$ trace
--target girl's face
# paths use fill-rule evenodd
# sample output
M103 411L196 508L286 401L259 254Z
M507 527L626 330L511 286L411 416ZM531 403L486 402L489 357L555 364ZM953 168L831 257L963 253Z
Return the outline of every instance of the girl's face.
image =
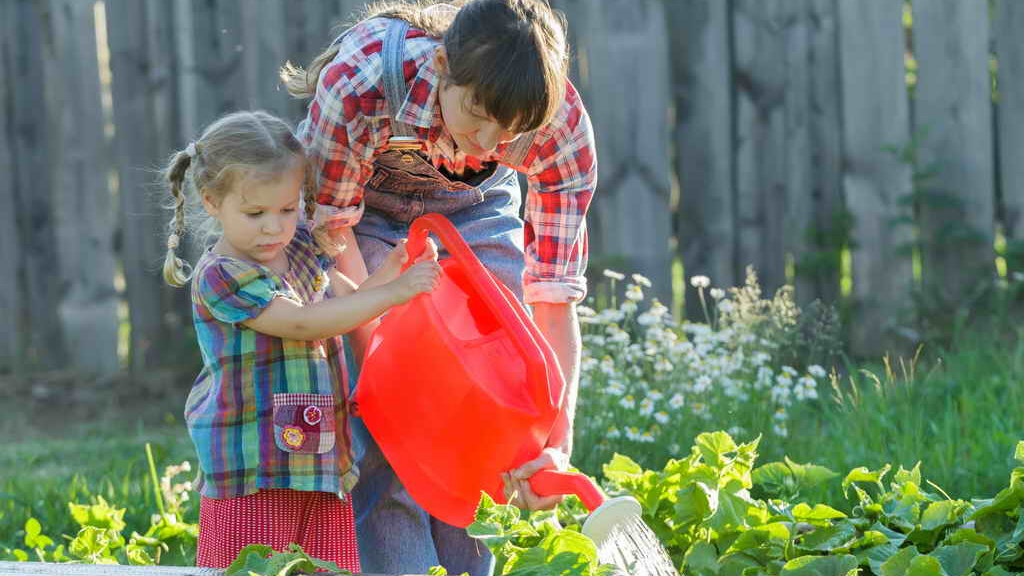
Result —
M270 266L282 263L283 250L293 238L299 217L299 203L305 168L303 163L297 157L285 172L271 179L240 178L218 204L210 195L204 195L203 202L206 211L222 225L222 236L216 247L228 255Z
M488 117L482 107L474 103L472 90L467 87L453 85L442 79L438 92L438 99L444 124L451 135L459 150L470 156L481 157L494 150L499 144L515 140L519 135L504 128L492 118ZM435 63L442 72L442 77L447 68L447 62L444 56L444 49L440 47Z

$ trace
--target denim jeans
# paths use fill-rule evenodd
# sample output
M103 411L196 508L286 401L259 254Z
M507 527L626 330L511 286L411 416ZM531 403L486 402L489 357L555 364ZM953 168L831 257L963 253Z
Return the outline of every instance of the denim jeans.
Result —
M363 219L354 227L357 241L370 273L378 267L389 250L401 239L406 237L410 222L425 212L443 213L453 223L484 265L522 299L523 251L523 224L518 215L521 196L516 172L504 166L492 166L471 184L450 180L417 153L390 151L380 155L374 166L374 173L365 189L366 208ZM353 417L352 428L354 447L360 471L360 480L352 492L362 568L367 573L396 574L424 574L431 566L442 565L452 574L467 572L472 576L489 576L493 570L493 559L486 547L468 536L465 530L447 524L431 516L416 504L405 489L361 420ZM357 381L357 371L350 365L353 383ZM409 434L416 434L415 423L410 423ZM442 258L447 256L440 245Z

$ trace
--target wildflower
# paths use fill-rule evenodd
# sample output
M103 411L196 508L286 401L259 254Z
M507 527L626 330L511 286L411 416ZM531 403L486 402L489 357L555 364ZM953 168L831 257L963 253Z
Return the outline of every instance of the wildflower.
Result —
M655 412L654 417L656 421L662 424L666 424L669 420L669 416L666 412L660 411L656 413Z
M641 314L637 317L637 322L642 325L646 326L650 326L655 324L659 322L659 317L653 314L648 311Z
M608 438L618 438L622 436L621 431L617 428L613 426L607 429L606 436Z
M747 432L745 429L739 426L734 426L729 428L727 432L731 436L735 438L743 435Z
M696 381L694 385L694 393L702 393L711 389L712 382L710 378L706 375L701 375Z
M666 358L662 357L657 360L654 367L657 372L668 372L672 371L674 367L672 363Z
M616 373L613 359L609 356L605 356L601 362L601 370L605 375L612 376L616 375Z
M720 288L710 288L710 296L715 300L721 300L725 295L725 291Z
M638 439L640 442L647 443L654 443L655 439L651 431L644 431Z
M785 438L788 437L788 428L784 425L778 424L774 424L772 428L772 432L777 436Z
M616 380L610 380L606 389L606 392L616 397L621 396L626 392L626 388L620 381Z
M727 299L723 299L718 302L717 305L720 312L724 314L728 314L735 310L735 306L732 301Z
M625 297L630 300L636 302L642 301L644 297L642 289L639 285L633 284L629 284L625 293Z
M636 283L642 286L647 287L652 287L652 284L650 280L644 276L636 273L631 276Z
M635 398L631 395L627 395L619 402L620 406L627 409L631 409L635 408Z
M782 366L781 371L790 376L793 377L797 376L798 372L793 368L789 366Z
M618 344L624 344L629 342L630 338L629 334L621 329L617 329L616 331L612 333L609 339L612 342Z
M659 389L654 389L649 392L648 396L654 401L658 401L664 397L663 393Z
M651 415L654 411L654 402L649 398L644 398L640 403L639 409L639 413L644 416Z
M681 394L675 393L669 401L669 406L674 409L678 409L684 406L685 401Z
M633 314L637 311L638 307L635 301L631 299L624 302L620 305L620 309L623 313L628 314ZM631 297L629 292L625 295L629 298ZM642 300L642 293L641 298Z
M707 276L703 275L696 275L691 278L691 284L694 288L703 289L710 287L710 280Z
M824 378L827 374L824 368L819 365L814 365L808 366L808 373L812 376L818 378Z
M608 278L615 280L621 281L625 279L625 275L621 273L612 270L606 269L603 271L603 275Z

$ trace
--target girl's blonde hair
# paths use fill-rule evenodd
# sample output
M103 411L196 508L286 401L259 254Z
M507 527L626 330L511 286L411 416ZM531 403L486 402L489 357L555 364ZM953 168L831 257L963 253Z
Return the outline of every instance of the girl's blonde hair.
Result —
M458 0L443 2L436 0L379 1L366 10L361 19L382 17L405 20L413 27L424 30L428 35L442 39L448 58L446 80L458 86L470 86L476 103L503 126L515 132L526 132L537 129L550 121L563 101L568 77L569 53L564 15L550 7L546 0ZM306 70L287 62L281 70L281 78L289 92L297 98L309 98L315 95L319 74L337 55L340 46L334 45L315 58ZM440 3L450 4L459 10L437 9Z
M315 199L317 188L316 171L307 160L303 147L286 122L263 111L243 111L229 114L215 121L204 130L200 138L183 150L174 153L162 174L173 200L173 216L170 222L166 256L163 271L165 281L172 286L183 286L188 282L191 273L189 265L176 255L176 251L186 232L187 188L191 188L198 200L207 195L219 203L242 178L272 179L281 175L297 160L305 165L304 200L307 219L312 220L316 205ZM325 234L317 232L317 242L321 249L333 253Z

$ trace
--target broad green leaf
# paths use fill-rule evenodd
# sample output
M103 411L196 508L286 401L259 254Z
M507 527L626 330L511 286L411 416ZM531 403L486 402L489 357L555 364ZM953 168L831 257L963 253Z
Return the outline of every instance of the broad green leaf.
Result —
M674 507L676 525L683 526L701 523L712 515L718 509L718 491L701 482L696 482L677 492L677 501Z
M882 565L900 551L899 545L891 540L887 541L876 546L859 550L855 554L862 565L867 565L874 574L880 574Z
M859 482L863 482L872 483L878 486L880 490L884 489L881 482L890 469L890 465L887 464L880 469L873 471L865 467L859 467L854 469L849 472L842 482L842 488L845 495L849 486Z
M913 559L920 555L915 546L910 546L902 549L891 557L880 566L879 576L904 576L907 572Z
M857 539L857 531L849 522L840 522L833 525L818 528L801 538L797 546L801 550L824 552L830 552L840 548L846 548Z
M605 477L611 481L618 483L642 475L644 471L639 464L626 456L617 453L613 456L611 461L603 466L603 472Z
M961 528L951 534L945 539L944 544L953 545L968 542L980 544L991 550L995 548L996 543L990 538L977 532L976 530L968 528Z
M225 576L234 576L240 574L247 574L251 571L259 572L258 566L265 566L266 562L266 558L274 552L272 547L258 544L253 544L244 547L239 553L236 558L225 571Z
M683 565L686 573L698 576L713 576L718 574L720 568L717 550L713 544L704 541L700 541L691 546L685 555Z
M920 555L913 558L910 562L906 572L906 576L948 576L944 571L942 566L936 558L924 555Z
M733 452L737 450L737 445L730 435L725 432L719 431L717 432L707 432L699 434L695 440L695 446L699 451L703 458L705 463L715 467L720 467L724 462L726 454Z
M967 576L973 569L982 555L989 550L985 545L971 543L963 543L955 545L940 547L933 551L929 555L938 559L943 569L948 576Z
M839 474L823 466L808 463L804 464L797 463L785 456L785 462L792 471L800 486L805 489L812 489L817 487L822 484L839 476Z
M1012 576L1012 573L999 566L994 566L984 573L983 576Z
M852 555L840 555L838 556L805 556L796 558L786 563L781 570L781 576L841 576L856 575L859 561Z
M90 526L112 530L119 533L126 527L123 518L127 509L121 508L116 508L107 503L105 499L97 496L97 502L90 505L84 505L69 503L69 507L73 518L81 527Z
M977 520L990 515L1000 514L1016 510L1024 501L1024 468L1017 468L1012 471L1009 486L998 493L993 499L976 501L976 510L968 519Z
M22 562L26 562L30 559L28 555L24 550L18 549L14 549L10 551L13 554L17 561Z
M790 496L796 494L798 490L796 479L790 468L784 462L771 462L754 469L751 474L752 483L762 489L771 496Z
M921 529L926 530L934 530L957 524L961 522L961 517L970 507L968 503L960 500L948 500L931 503L922 514L920 519Z
M790 537L790 532L787 523L780 522L768 523L742 532L726 552L726 554L746 551L753 548L757 548L774 540L777 543L784 546L788 541Z
M791 513L796 520L818 525L829 520L846 518L845 514L826 505L822 504L817 504L812 508L804 503L799 503L792 509Z
M1014 459L1023 464L1024 464L1024 441L1019 441L1016 446L1014 455Z

